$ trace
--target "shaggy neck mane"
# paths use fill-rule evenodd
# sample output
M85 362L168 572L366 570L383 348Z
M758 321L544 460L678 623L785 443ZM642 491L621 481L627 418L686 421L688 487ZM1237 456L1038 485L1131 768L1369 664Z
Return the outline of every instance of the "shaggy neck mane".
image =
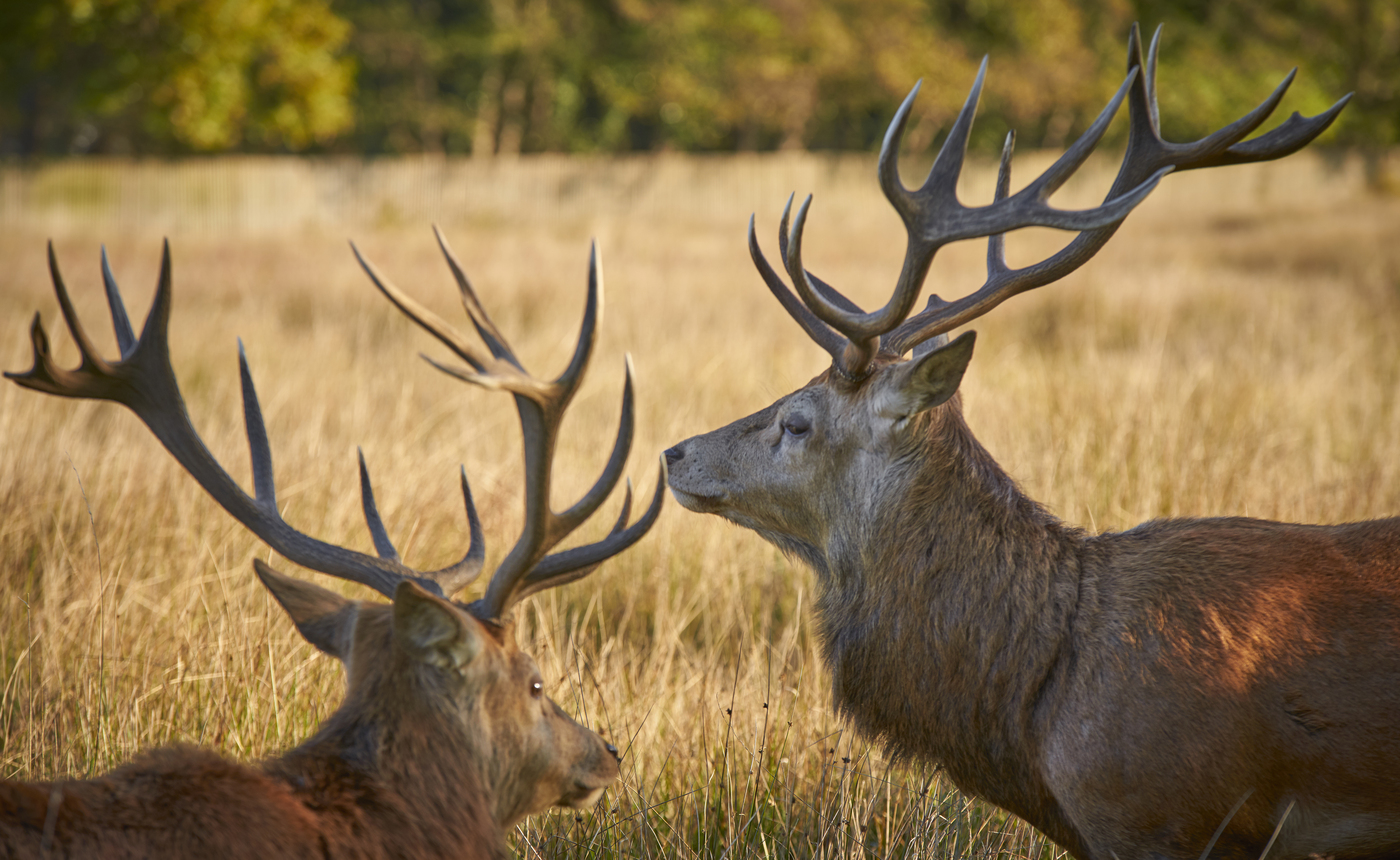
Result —
M365 679L315 735L283 757L263 765L269 775L283 781L350 847L369 839L384 842L385 856L474 856L509 857L491 811L493 799L480 768L482 758L456 718L433 704L448 694L421 687L432 682L409 666L396 666L393 660L387 670ZM367 706L367 702L392 702L392 710L381 712Z
M896 757L930 760L943 766L955 783L1035 822L1050 799L1038 790L1040 778L1026 770L1036 757L1056 681L1072 658L1069 628L1079 596L1081 530L1067 527L1024 494L970 433L956 398L927 414L925 428L886 476L887 485L872 495L881 503L865 520L867 531L842 541L857 550L835 558L818 602L837 704L863 731L882 739Z

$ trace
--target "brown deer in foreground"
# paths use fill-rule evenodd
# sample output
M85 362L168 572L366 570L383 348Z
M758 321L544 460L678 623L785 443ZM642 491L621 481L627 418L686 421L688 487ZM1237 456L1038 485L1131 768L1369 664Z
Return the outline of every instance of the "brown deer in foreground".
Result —
M1332 122L1347 99L1311 120L1295 114L1278 129L1241 144L1277 105L1292 76L1252 113L1195 144L1172 144L1160 139L1155 89L1156 37L1144 61L1134 28L1126 82L1096 122L1052 167L1015 195L1008 194L1011 140L1004 151L994 203L965 208L954 194L983 77L981 72L922 188L908 191L897 178L897 152L914 93L900 107L885 138L877 167L881 188L907 225L908 249L892 300L868 314L803 268L801 243L811 198L780 229L780 251L797 298L763 258L750 225L750 251L763 279L784 307L832 358L831 368L764 410L668 449L671 489L681 505L747 526L815 569L819 593L816 609L837 706L865 735L882 740L895 757L938 763L958 786L1022 817L1078 858L1233 857L1276 858L1400 856L1400 519L1334 526L1291 525L1244 518L1157 520L1119 534L1091 535L1061 522L1027 497L979 444L964 421L956 392L972 353L974 333L943 337L1013 295L1053 282L1085 263L1167 172L1279 158L1304 146ZM1045 200L1084 161L1124 97L1129 100L1130 137L1119 175L1101 207L1075 212L1052 209ZM927 309L909 318L935 252L950 241L991 236L985 285L955 302L932 298ZM1031 224L1081 231L1060 253L1019 270L1006 266L1001 233Z
M513 393L519 413L525 449L525 526L511 551L495 571L483 598L467 606L450 599L481 574L485 541L463 470L461 479L471 543L462 561L438 571L419 571L401 563L377 511L363 456L359 459L363 508L378 558L322 542L291 528L278 514L267 435L241 344L240 369L255 493L249 497L210 454L190 423L169 359L167 330L172 301L170 254L165 246L157 293L140 339L135 338L104 254L102 270L122 359L109 363L98 355L75 315L50 245L49 264L60 306L83 360L75 371L56 367L38 314L32 326L34 369L6 376L28 388L63 396L111 400L130 407L175 458L221 506L278 552L304 567L363 584L392 599L392 604L352 600L253 562L258 575L310 643L344 662L347 678L346 699L311 738L279 759L248 765L228 761L207 750L183 746L150 751L98 779L47 783L0 782L0 857L141 858L496 858L508 856L503 833L526 816L556 806L587 808L619 774L617 749L572 719L545 695L536 663L515 645L510 610L523 596L580 578L642 537L658 517L664 489L664 462L649 509L630 527L631 488L612 532L596 543L546 554L597 510L619 481L630 448L633 426L631 368L627 367L620 430L602 475L575 505L558 514L549 505L552 463L561 417L582 380L594 344L602 282L595 253L590 260L588 295L582 330L571 362L558 380L541 381L528 374L493 324L440 234L438 239L488 355L395 287L360 256L360 262L377 287L400 309L464 360L471 369L439 367L464 380Z

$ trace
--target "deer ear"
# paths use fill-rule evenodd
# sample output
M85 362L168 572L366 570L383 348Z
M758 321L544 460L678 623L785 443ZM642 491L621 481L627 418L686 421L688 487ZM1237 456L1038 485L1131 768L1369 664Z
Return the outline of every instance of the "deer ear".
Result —
M898 374L880 406L880 415L898 420L917 414L946 402L957 391L972 355L976 332L968 331L951 342L931 350L899 366Z
M484 632L479 623L447 600L429 593L412 581L404 580L396 587L393 606L393 627L396 640L405 651L417 659L442 668L459 668L473 661L482 649Z
M275 570L260 560L254 559L254 567L258 577L292 619L305 639L324 653L345 661L349 656L354 625L358 614L358 603L314 584L287 576Z

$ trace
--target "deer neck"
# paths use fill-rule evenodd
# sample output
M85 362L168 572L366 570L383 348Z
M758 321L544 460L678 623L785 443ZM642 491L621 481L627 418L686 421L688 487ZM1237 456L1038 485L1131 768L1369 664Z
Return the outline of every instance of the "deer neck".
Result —
M487 758L460 727L462 721L428 704L442 695L408 688L425 680L408 672L396 673L392 669L349 693L341 707L324 723L316 735L267 767L270 773L286 781L296 793L307 796L307 805L319 810L327 832L344 834L349 845L364 836L394 848L392 853L419 844L417 848L393 856L452 857L507 857L501 829L493 813L494 800L483 772Z
M818 607L838 707L869 735L884 738L895 754L941 763L957 783L1034 820L1035 798L1005 797L998 787L1036 784L1024 770L1034 759L1078 594L1078 530L1067 528L1024 494L974 438L954 400L930 413L912 448L892 459L867 510L829 544Z

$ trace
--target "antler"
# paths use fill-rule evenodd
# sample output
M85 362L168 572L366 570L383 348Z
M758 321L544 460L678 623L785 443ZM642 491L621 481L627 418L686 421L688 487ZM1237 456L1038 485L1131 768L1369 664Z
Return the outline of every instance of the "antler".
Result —
M363 510L378 558L320 541L290 527L278 512L267 434L241 341L239 357L246 429L251 451L254 495L250 498L211 454L192 426L169 359L168 327L172 298L169 242L164 244L157 292L139 340L134 335L103 248L103 278L122 359L109 363L98 354L76 315L61 276L51 242L48 251L50 271L63 316L82 357L79 367L70 371L56 366L38 313L30 329L35 366L25 373L4 373L23 387L61 396L115 401L131 408L172 455L221 506L268 545L297 564L368 586L391 598L398 583L409 578L435 593L450 597L480 576L486 544L464 471L460 475L469 528L469 548L460 562L437 571L421 571L402 564L379 515L363 453L358 456ZM524 588L513 589L515 599L542 588L575 580L640 538L657 518L665 475L664 461L657 492L647 513L629 528L625 525L631 509L630 485L619 520L605 540L546 558L532 556ZM630 446L632 423L630 364L624 394L623 425L603 477L578 505L566 512L570 528L550 532L553 544L595 510L615 485ZM567 392L554 399L553 428L548 431L543 492L548 493L547 465L559 416L581 377L591 347L599 287L595 266L590 275L589 303L579 350L563 378ZM499 386L516 392L532 383L546 391L548 384L536 383L524 373L466 285L463 298L489 348L514 366L518 380L502 369ZM361 258L375 283L417 322L430 317L440 328L427 327L441 338L444 332L461 342L457 334L408 299L407 307ZM501 617L511 600L488 601L489 618ZM467 283L450 252L447 259L460 285ZM527 474L533 461L527 441ZM533 479L526 498L539 491ZM522 426L529 426L522 408Z
M1324 113L1306 119L1295 113L1275 130L1245 143L1239 142L1271 115L1296 74L1296 69L1252 112L1207 137L1189 144L1168 143L1161 138L1155 79L1160 26L1154 36L1144 65L1137 25L1130 32L1128 76L1092 125L1053 165L1017 194L1008 196L1013 134L1009 134L1003 151L994 202L984 207L966 207L957 200L956 187L987 65L985 59L967 99L923 185L916 192L905 188L898 178L897 152L919 84L907 96L887 130L877 165L881 188L906 225L908 244L903 266L891 300L877 312L866 313L804 269L801 259L801 238L812 197L805 199L790 230L787 209L780 227L780 252L797 293L796 298L763 258L750 221L750 253L770 290L813 339L833 356L833 367L846 378L862 378L878 351L897 357L929 339L973 320L1012 296L1058 280L1086 263L1109 239L1129 214L1169 172L1275 159L1299 150L1328 127L1351 97L1347 95ZM1092 153L1124 98L1129 99L1130 129L1128 146L1117 178L1099 208L1077 211L1057 210L1045 202ZM932 295L925 310L907 321L936 251L950 242L989 235L987 282L972 294L950 303ZM1004 260L1004 233L1028 225L1082 231L1068 246L1044 261L1011 270Z
M450 367L428 358L437 368L457 378L489 388L506 390L514 394L523 434L526 476L525 521L519 539L494 573L479 608L486 617L500 617L517 601L532 593L581 578L606 559L634 544L650 527L658 516L664 495L666 468L663 456L656 486L649 508L636 523L627 527L632 491L628 483L622 513L609 534L598 542L547 556L548 551L591 516L617 484L629 452L633 433L632 366L627 358L620 427L610 457L597 481L577 502L562 512L554 512L549 501L553 458L562 415L577 390L592 354L600 310L601 274L596 243L590 250L588 294L581 330L572 359L562 374L551 382L537 379L526 371L485 310L440 231L433 229L457 283L465 309L489 352L489 358L452 328L389 281L351 245L357 258L373 282L390 301L469 365L469 369Z

